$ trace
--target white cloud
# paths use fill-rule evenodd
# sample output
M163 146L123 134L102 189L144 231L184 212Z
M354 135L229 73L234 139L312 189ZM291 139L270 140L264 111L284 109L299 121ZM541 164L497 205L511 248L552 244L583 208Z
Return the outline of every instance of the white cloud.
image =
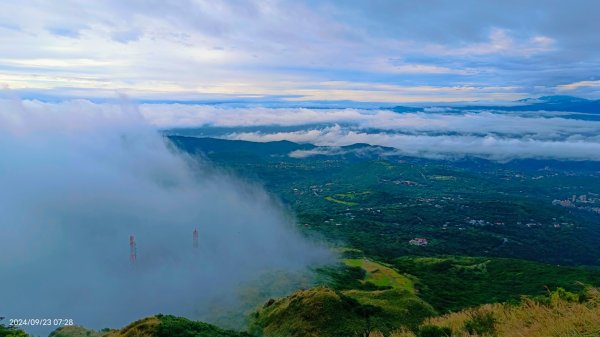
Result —
M239 108L224 108L212 105L157 104L145 104L140 107L141 112L151 124L162 127L185 126L200 126L204 125L217 126L249 126L272 125L300 125L312 123L329 123L341 121L357 121L370 118L365 112L355 109L318 109L296 108L278 108L278 109L263 107Z
M561 85L560 85L556 88L561 91L569 91L578 89L584 87L600 87L600 80L596 80L592 81L580 81L572 83Z
M430 156L457 156L470 155L501 160L513 158L547 158L588 160L599 160L600 140L600 122L563 118L563 113L527 112L500 113L491 111L461 112L435 109L431 112L399 113L387 110L277 108L255 107L235 108L195 105L143 105L141 109L144 115L151 123L162 127L175 126L189 126L257 127L270 125L302 127L300 131L284 132L239 132L227 135L226 138L256 141L274 141L283 140L327 146L340 146L361 143L393 147L406 154ZM324 127L301 126L312 124L336 125Z
M232 138L258 141L287 140L333 146L348 145L358 142L394 147L408 153L433 152L456 154L460 153L486 156L485 150L489 149L488 156L500 157L505 150L504 157L523 156L530 152L531 156L552 156L553 150L558 158L596 159L593 153L600 142L600 121L589 121L563 117L564 113L532 112L504 112L482 111L463 112L434 109L427 112L398 113L388 110L284 108L273 108L257 106L241 107L227 107L215 105L144 104L139 107L141 116L151 125L162 128L210 126L223 127L250 127L273 126L293 127L299 131L287 132L240 133L228 135ZM79 119L92 119L86 111L93 111L96 117L100 111L107 116L117 115L122 106L113 104L96 104L83 100L59 103L45 103L37 101L25 101L19 104L30 114L39 114L35 120L42 125L73 128L82 123ZM61 114L65 107L77 106L81 112L76 116ZM439 147L430 145L437 142L441 143ZM97 123L100 127L103 123L100 118ZM13 128L19 126L15 120ZM567 153L569 147L573 155Z
M265 134L261 133L238 133L230 134L225 138L260 142L286 140L311 143L321 146L332 146L336 147L362 143L395 148L397 152L388 154L394 154L426 157L431 158L461 158L467 156L472 156L501 161L528 158L570 160L585 160L600 161L600 137L595 137L583 139L547 140L540 140L528 137L510 138L489 135L485 136L449 135L429 135L425 134L413 135L386 133L370 133L359 131L346 130L337 126L320 130L314 130L291 132L282 132ZM320 154L337 154L328 152L317 151L313 153L302 152L291 154L298 157Z
M284 108L251 107L231 108L208 105L156 104L144 104L139 109L151 124L161 127L191 127L204 125L233 127L238 126L254 126L275 125L286 126L330 123L350 124L355 128L367 128L406 133L452 133L484 135L489 134L497 134L505 136L528 136L543 140L561 139L573 135L582 135L586 136L600 134L600 122L562 118L560 113L521 112L499 113L488 111L469 112L465 113L443 109L428 109L428 112L398 113L388 110L336 109Z
M127 123L139 123L142 118L149 124L159 128L208 126L225 127L250 127L273 126L294 127L297 131L287 132L239 132L227 135L226 138L259 141L287 140L326 146L339 146L361 143L393 147L406 154L430 156L453 156L470 155L502 160L510 158L543 158L599 160L600 147L600 122L563 118L563 113L519 112L502 113L489 111L458 112L435 109L431 112L398 113L388 110L286 108L250 107L224 107L213 105L144 104L139 107L140 115ZM34 117L25 122L11 113L0 113L4 118L0 131L7 128L11 130L28 129L38 124L46 128L74 130L93 122L94 129L104 127L106 117L119 115L123 106L112 104L96 104L83 100L54 103L9 100L8 102L19 102L14 108ZM79 114L63 114L64 110L77 108Z

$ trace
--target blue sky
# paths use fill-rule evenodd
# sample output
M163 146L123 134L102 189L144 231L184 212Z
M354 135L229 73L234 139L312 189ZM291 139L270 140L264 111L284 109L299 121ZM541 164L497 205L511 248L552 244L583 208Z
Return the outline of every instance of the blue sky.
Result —
M125 94L136 99L179 100L262 100L309 101L346 100L372 102L506 101L543 95L564 94L600 99L600 19L600 2L594 1L303 1L100 1L5 1L0 4L0 83L26 97L107 98Z

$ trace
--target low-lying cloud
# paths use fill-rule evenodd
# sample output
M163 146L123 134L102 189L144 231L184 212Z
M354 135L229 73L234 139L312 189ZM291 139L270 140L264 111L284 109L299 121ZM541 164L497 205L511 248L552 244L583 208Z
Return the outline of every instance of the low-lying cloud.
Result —
M366 110L352 109L348 108L338 109L285 108L253 107L238 107L234 108L211 105L165 104L142 104L140 109L145 118L153 125L164 128L175 127L186 127L209 126L225 127L274 125L287 126L302 125L312 123L332 123L346 121L361 121L370 119L370 113Z
M96 328L121 326L135 319L160 312L200 319L210 316L209 308L235 300L236 289L270 271L304 272L308 266L329 261L330 255L326 249L304 238L293 229L293 219L261 189L244 184L175 152L154 129L148 126L133 105L98 105L82 100L54 104L6 99L0 101L0 266L1 315L10 318L72 318L76 323ZM129 235L135 235L137 242L137 261L133 266L129 260ZM197 227L199 234L199 247L194 249L192 232ZM32 332L48 332L44 327Z
M568 113L536 111L510 112L480 111L460 112L445 108L431 107L422 112L400 113L384 109L357 109L353 108L339 109L245 107L232 108L209 105L158 104L145 104L140 107L145 118L154 125L161 128L210 126L221 127L286 126L294 126L316 124L343 124L352 125L360 129L373 129L415 134L422 133L453 133L487 135L494 134L513 136L530 135L540 139L555 139L575 134L587 136L594 136L600 134L600 122L566 118Z
M181 104L143 104L136 118L147 121L152 126L165 129L171 128L218 127L229 129L210 134L218 137L262 142L284 140L333 147L362 143L396 148L394 153L435 158L456 158L471 156L503 161L520 158L540 158L566 160L600 160L600 121L579 119L568 112L522 111L507 112L488 110L459 111L448 108L431 107L417 112L399 113L384 109L368 109L346 108L326 109L304 108L274 108L263 106L232 106ZM64 118L58 113L65 105L78 106L79 111L100 111L108 115L118 114L121 106L113 104L96 104L81 100L64 103L44 103L33 101L25 102L31 112L40 115L45 111L54 112L53 118ZM52 121L43 120L43 125L53 125ZM95 123L102 125L102 119ZM92 115L84 118L97 118ZM71 118L70 123L77 122Z
M440 158L451 158L471 156L504 161L519 158L539 158L569 160L600 160L600 121L577 119L567 112L524 111L518 112L474 111L463 112L444 109L427 109L421 112L399 113L389 110L281 108L250 107L238 108L227 108L211 106L178 105L172 107L146 105L142 108L145 116L154 124L161 126L195 126L240 128L221 136L225 138L260 142L286 140L303 143L336 147L360 143L392 147L400 154ZM271 129L267 131L244 130L245 127L297 126L295 131ZM167 110L171 113L158 113Z
M529 136L517 137L506 137L494 135L448 135L404 134L388 132L379 132L375 133L349 129L337 125L325 128L290 132L264 133L252 132L228 134L226 138L260 142L286 140L302 143L311 143L319 146L330 147L338 147L361 143L395 148L395 151L388 151L379 155L405 155L439 159L455 159L470 156L500 161L529 158L569 160L585 160L600 161L600 136L585 137L574 135L568 138L559 140L541 139ZM310 151L298 151L290 154L294 157L304 157L312 155L335 155L340 154L340 149L319 149Z

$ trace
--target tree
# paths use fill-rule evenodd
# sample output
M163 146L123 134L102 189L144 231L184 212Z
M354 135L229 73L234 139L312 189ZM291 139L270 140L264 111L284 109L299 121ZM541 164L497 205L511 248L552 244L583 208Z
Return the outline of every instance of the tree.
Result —
M14 326L4 326L6 325L0 323L0 337L28 337L28 334ZM0 321L4 319L4 317L0 317Z

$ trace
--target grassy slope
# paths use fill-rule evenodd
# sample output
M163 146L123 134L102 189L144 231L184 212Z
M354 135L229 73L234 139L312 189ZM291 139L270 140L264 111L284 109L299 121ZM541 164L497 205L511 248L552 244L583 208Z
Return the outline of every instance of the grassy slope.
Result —
M548 304L526 299L519 305L496 304L483 306L431 319L427 324L443 327L448 327L452 329L452 336L459 337L465 337L470 336L467 331L468 321L473 322L474 317L483 317L487 314L491 316L494 322L491 333L498 337L510 336L533 337L561 337L565 336L584 337L600 336L600 292L594 288L587 289L585 301L574 301L552 296Z
M319 287L307 290L299 291L289 296L267 304L254 315L253 327L251 331L257 334L272 337L328 337L351 336L374 329L389 332L403 326L414 327L433 314L433 309L415 296L404 290L378 290L369 292L352 290L342 292L323 287Z
M159 315L148 317L134 322L121 329L117 330L102 331L100 332L86 329L82 327L66 327L60 328L51 333L49 337L249 337L250 335L233 331L221 329L213 325L201 322L192 321L185 318L168 315Z
M435 314L432 307L416 296L414 285L411 279L398 273L392 267L364 258L344 259L344 265L333 271L327 271L331 283L337 290L325 287L320 287L297 292L290 296L268 303L253 316L253 332L267 336L353 336L358 333L373 329L389 332L402 327L416 327L426 318Z
M548 288L553 289L560 287L573 291L582 289L578 283L582 283L596 286L600 285L600 269L569 267L563 267L534 262L520 260L497 258L451 257L424 258L414 257L403 257L395 261L394 266L399 272L414 275L418 280L416 286L420 297L432 305L440 312L454 311L473 306L488 303L511 301L518 301L522 295L541 295L546 293Z
M353 202L340 200L335 198L331 196L326 196L324 199L331 202L347 206L354 206L358 205L357 203Z
M351 267L359 267L366 271L366 276L363 281L364 283L369 282L380 287L390 287L393 289L401 289L406 290L414 294L415 292L414 282L409 278L400 274L395 270L388 266L365 258L360 258L358 259L345 259L344 263Z
M264 336L314 337L323 336L343 336L352 334L356 331L361 331L365 329L365 321L356 310L357 306L339 293L327 288L314 288L309 290L299 291L287 297L266 305L263 309L256 313L251 331Z
M407 291L393 289L391 290L384 290L368 291L352 290L344 291L343 294L356 300L363 305L371 305L382 310L371 318L371 328L389 332L404 326L409 328L418 326L426 318L435 314L433 308L422 300Z

